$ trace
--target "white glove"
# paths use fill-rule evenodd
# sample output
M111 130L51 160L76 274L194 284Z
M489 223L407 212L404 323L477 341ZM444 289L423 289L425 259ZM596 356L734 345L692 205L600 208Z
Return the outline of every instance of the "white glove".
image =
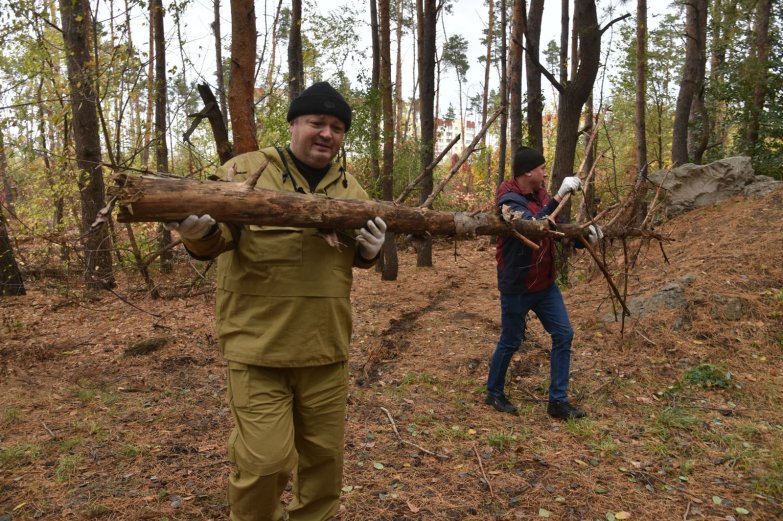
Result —
M200 216L195 215L191 215L181 221L164 223L164 227L168 230L173 231L177 231L182 239L197 240L205 237L216 222L208 213Z
M598 225L592 225L592 224L587 227L587 236L588 242L592 245L597 244L604 236L603 232Z
M563 180L562 184L557 193L557 194L561 200L567 193L575 193L581 187L581 182L579 178L575 176L570 176L572 177L567 177Z
M368 220L366 225L359 230L356 240L359 244L359 251L362 257L368 260L373 259L377 256L385 240L385 233L387 226L385 222L379 217L375 217L374 219Z

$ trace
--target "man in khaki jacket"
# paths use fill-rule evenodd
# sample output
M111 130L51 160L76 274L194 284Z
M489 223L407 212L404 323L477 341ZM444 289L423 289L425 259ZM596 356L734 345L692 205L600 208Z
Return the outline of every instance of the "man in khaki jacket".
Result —
M229 479L230 518L235 521L278 521L284 518L280 499L293 470L293 499L288 512L290 521L319 521L333 518L338 509L342 483L344 422L348 382L347 359L352 327L350 296L352 267L369 268L375 263L384 240L386 224L377 216L356 233L338 232L338 247L328 244L321 230L288 227L218 224L208 215L194 216L166 226L178 231L191 256L202 259L217 258L217 321L220 349L228 363L228 400L235 425L228 442L229 459L236 465ZM320 82L305 90L289 107L290 145L284 148L272 147L234 157L218 170L219 176L240 181L255 172L262 161L270 161L257 184L258 188L325 194L337 198L368 199L367 193L335 158L351 122L351 108L340 94L327 83Z

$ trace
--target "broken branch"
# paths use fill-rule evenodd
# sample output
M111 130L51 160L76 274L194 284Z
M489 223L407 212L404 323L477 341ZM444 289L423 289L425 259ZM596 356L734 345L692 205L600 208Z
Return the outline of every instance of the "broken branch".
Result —
M533 240L549 237L566 237L577 239L586 233L578 224L561 224L557 230L550 230L546 220L521 220L508 224L494 213L449 212L395 205L388 202L361 200L339 199L322 195L260 189L247 190L243 184L218 181L200 181L190 178L122 173L114 177L116 184L109 192L117 196L118 222L168 222L181 220L192 214L200 215L209 214L219 222L226 223L337 229L359 229L371 218L379 216L386 222L390 231L418 235L439 235L465 238L480 235L511 235L515 231ZM643 235L639 230L621 231L606 236Z

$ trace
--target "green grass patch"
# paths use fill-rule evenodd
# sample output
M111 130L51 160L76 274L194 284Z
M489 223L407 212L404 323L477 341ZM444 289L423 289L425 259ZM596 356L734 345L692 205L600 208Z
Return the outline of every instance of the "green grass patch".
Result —
M492 432L487 435L487 444L495 448L503 449L512 445L516 441L516 437L510 432Z
M688 369L685 373L683 378L686 383L708 389L717 388L724 389L729 387L732 376L731 372L722 367L707 363L704 363L694 368Z
M691 415L686 409L678 407L668 407L659 412L652 420L653 432L664 441L669 439L675 430L690 431L694 429L698 422L697 418Z
M12 424L16 422L21 418L21 414L19 410L13 407L8 407L3 410L2 420L3 424L8 425Z
M67 481L76 474L77 467L80 461L80 456L69 454L67 455L62 455L58 460L55 470L55 476L58 482L63 482Z
M401 380L399 386L401 387L405 386L409 386L419 384L436 385L439 383L438 378L434 376L427 373L417 373L406 373Z
M36 459L40 452L40 447L34 444L26 443L21 443L6 447L0 446L0 466L4 466L19 465L23 463L30 463Z
M80 438L70 438L63 440L60 444L60 448L62 452L71 452L75 448L81 445L84 441Z
M132 459L137 457L143 452L143 448L132 444L124 444L119 451L119 456L124 457L122 458Z
M450 441L469 438L470 436L466 429L456 425L449 427L442 424L437 424L433 430L434 435L439 438L448 440Z
M596 421L589 417L588 418L578 419L570 419L565 423L566 431L573 436L584 438L589 438L595 436L596 426Z
M85 519L95 519L105 515L111 512L109 508L99 503L89 503L84 509L82 513Z

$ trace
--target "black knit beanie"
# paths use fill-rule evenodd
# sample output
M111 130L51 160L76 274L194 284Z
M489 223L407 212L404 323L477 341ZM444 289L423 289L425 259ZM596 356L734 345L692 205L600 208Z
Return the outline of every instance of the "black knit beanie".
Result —
M534 149L527 147L519 147L513 156L512 165L513 176L517 177L533 170L546 162L545 157L539 152Z
M350 106L339 92L326 82L318 82L306 89L295 99L290 104L287 116L287 121L290 122L298 116L310 114L326 114L335 116L345 124L346 131L350 129L352 118L352 111Z

